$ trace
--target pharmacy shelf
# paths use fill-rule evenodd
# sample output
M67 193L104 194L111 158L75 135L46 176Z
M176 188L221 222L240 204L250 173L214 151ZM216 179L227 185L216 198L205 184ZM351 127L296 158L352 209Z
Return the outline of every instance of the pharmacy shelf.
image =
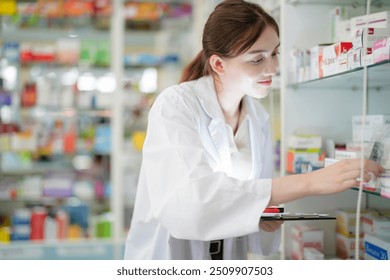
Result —
M110 40L110 35L109 31L92 29L90 28L80 29L46 28L23 28L12 27L2 30L1 42L2 41L31 42L52 42L64 38L76 39L81 37L81 40L89 40L93 41L106 42ZM124 42L127 47L140 47L145 48L145 46L154 46L160 38L168 35L172 31L165 29L160 30L140 31L133 30L131 31L127 30L124 34Z
M380 193L381 192L366 190L364 189L362 190L363 192L364 193L375 196L382 197ZM352 190L359 191L359 188L352 188ZM384 197L382 198L386 198L386 199L388 198Z
M313 89L320 90L339 89L363 90L363 67L359 67L354 69L332 75L327 76L319 79L315 79L299 83L293 83L288 85L289 88L296 89ZM390 88L389 80L390 64L390 59L382 62L368 66L368 81L369 79L368 88L370 89L379 90L383 89Z
M356 115L369 114L388 114L390 79L389 81L390 61L385 61L365 68L361 67L319 79L289 84L290 73L289 55L292 50L297 49L305 50L322 43L331 42L329 15L336 6L343 6L350 12L350 16L360 16L366 13L366 0L283 0L281 4L281 59L280 63L281 81L281 176L286 175L288 140L289 135L296 133L309 133L321 135L324 140L332 139L336 142L345 142L350 141L352 134L352 117ZM358 200L361 208L388 208L388 199L375 193L364 191L362 200L356 190L351 190L332 195L307 197L286 203L285 208L292 212L317 212L331 213L340 208L350 209L356 209ZM327 223L316 223L324 232L325 256L336 256L337 241L335 237L335 224ZM284 224L283 230L281 254L283 259L289 259L292 255L292 224ZM389 10L390 1L381 1L371 0L370 13Z
M119 255L123 256L124 247L124 243L116 244L109 240L74 240L72 241L51 241L43 242L21 241L5 244L0 244L0 260L17 260L21 259L26 260L101 260L111 260L116 259L116 250L121 250Z

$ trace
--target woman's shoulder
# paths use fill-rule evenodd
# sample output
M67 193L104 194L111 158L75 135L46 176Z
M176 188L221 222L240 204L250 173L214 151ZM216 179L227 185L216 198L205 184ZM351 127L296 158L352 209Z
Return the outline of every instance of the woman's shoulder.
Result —
M189 82L185 82L178 84L172 85L164 89L157 97L155 101L155 103L165 103L167 102L175 104L185 102L185 103L192 102L194 101L196 97L194 93L194 89L196 85L196 81L187 81Z

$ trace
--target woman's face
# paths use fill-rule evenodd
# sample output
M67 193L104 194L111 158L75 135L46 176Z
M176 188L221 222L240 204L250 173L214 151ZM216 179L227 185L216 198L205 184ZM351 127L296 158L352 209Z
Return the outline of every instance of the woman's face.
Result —
M277 34L274 28L268 25L255 43L244 53L234 58L224 58L224 74L220 76L222 84L222 89L225 93L229 92L234 95L241 94L242 96L247 95L257 98L262 98L268 95L272 82L272 78L278 71L279 64L278 59L280 42Z

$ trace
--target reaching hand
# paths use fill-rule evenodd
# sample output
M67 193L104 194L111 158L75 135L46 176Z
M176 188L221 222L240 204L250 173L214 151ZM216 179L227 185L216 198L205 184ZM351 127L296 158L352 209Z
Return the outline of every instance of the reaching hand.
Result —
M271 220L273 221L260 221L259 223L259 227L263 230L267 232L273 232L279 229L284 222L285 221L277 221Z
M377 177L384 171L384 168L372 160L364 159L361 167L361 159L344 159L346 160L341 160L327 167L308 173L291 175L272 179L272 194L268 205L279 205L294 200L309 196L335 194L351 188L359 186L359 181L361 170L363 168L363 181L367 182L371 179L371 175Z
M307 174L309 176L311 192L314 195L330 194L340 192L350 188L359 186L359 180L361 173L361 168L363 168L363 181L368 182L371 178L371 174L377 177L384 171L384 168L372 160L364 159L363 162L363 167L361 167L361 159L347 159L345 160L341 160L325 168L323 168Z

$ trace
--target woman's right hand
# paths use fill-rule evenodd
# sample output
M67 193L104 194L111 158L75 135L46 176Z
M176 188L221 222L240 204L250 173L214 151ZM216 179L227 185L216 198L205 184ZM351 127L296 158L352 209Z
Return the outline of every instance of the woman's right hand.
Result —
M374 161L367 159L363 159L363 166L361 166L361 159L344 159L346 160L341 160L329 166L312 172L307 174L309 176L311 191L314 195L330 194L343 191L353 187L358 187L361 174L361 170L363 167L363 181L368 182L372 179L372 175L377 177L384 172L384 168Z
M346 160L341 160L325 168L319 169L310 173L290 175L272 179L272 190L269 205L277 205L308 196L323 195L338 193L354 187L358 187L361 170L361 159L344 159ZM384 170L384 168L372 160L364 159L363 162L363 181L367 182L371 179L371 175L378 177Z

